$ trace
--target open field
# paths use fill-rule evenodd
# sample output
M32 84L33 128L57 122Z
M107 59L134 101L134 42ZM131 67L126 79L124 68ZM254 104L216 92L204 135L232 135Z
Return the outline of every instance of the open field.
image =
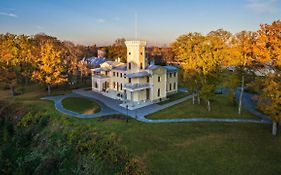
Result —
M216 99L212 104L212 111L210 112L207 111L207 106L203 101L200 105L196 104L193 105L191 100L186 101L174 106L168 108L158 112L149 115L145 118L154 119L159 119L180 118L199 118L197 117L204 118L255 118L255 116L244 110L241 116L240 117L237 113L237 107L229 102L226 94L220 94L216 95Z
M104 134L115 133L119 138L123 146L127 147L127 150L139 159L149 174L205 174L231 174L235 175L239 174L272 175L277 175L281 174L281 136L273 137L271 134L271 125L263 124L211 123L173 123L151 124L143 123L130 119L127 124L125 120L111 119L106 120L96 119L78 119L67 116L56 111L52 102L39 100L38 97L42 94L34 89L32 94L27 93L21 96L16 97L16 102L26 104L30 106L30 110L43 112L51 117L52 120L60 121L64 126L70 128L79 125L90 130L97 131ZM12 98L7 96L4 100L14 101ZM174 107L183 105L179 110L185 110L183 103ZM222 114L227 111L221 111ZM157 114L160 118L161 114ZM0 92L2 94L6 92Z

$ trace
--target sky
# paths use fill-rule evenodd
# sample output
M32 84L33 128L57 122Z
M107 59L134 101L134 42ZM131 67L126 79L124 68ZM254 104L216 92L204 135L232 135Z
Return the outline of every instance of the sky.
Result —
M42 32L56 37L61 40L71 41L78 44L83 44L87 45L96 44L100 46L111 44L118 38L124 38L128 40L136 39L145 40L151 45L156 45L160 46L167 45L176 40L181 35L190 32L198 32L205 34L213 30L222 28L234 33L244 30L256 31L260 24L271 23L275 20L281 20L281 0L0 0L0 33L8 33L33 35Z

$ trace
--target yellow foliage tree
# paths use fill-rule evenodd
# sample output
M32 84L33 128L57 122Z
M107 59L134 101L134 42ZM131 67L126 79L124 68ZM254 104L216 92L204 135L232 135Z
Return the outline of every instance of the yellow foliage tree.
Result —
M67 81L67 78L65 74L65 65L63 65L61 51L51 42L46 42L41 45L40 54L36 60L36 64L37 66L35 71L33 72L32 77L36 80L45 85L47 85L48 89L48 95L52 94L51 93L51 85L54 85L61 84Z
M277 122L281 122L281 21L274 21L271 25L265 24L261 25L259 30L257 32L256 41L254 45L254 51L257 56L257 61L259 68L264 69L272 69L273 71L266 74L262 77L263 88L261 91L261 95L260 100L263 102L259 104L262 111L267 114L272 118L273 122L272 134L275 135L277 134Z

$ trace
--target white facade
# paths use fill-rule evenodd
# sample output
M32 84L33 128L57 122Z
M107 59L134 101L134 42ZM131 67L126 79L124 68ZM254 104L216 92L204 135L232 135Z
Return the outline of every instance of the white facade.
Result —
M127 63L124 63L112 61L107 61L101 64L100 68L92 69L92 90L101 93L106 96L117 99L122 100L123 102L122 106L128 106L129 109L132 109L137 106L139 107L166 99L167 95L177 92L178 88L178 71L176 67L172 66L167 66L149 65L145 57L145 51L146 41L126 41L127 51Z

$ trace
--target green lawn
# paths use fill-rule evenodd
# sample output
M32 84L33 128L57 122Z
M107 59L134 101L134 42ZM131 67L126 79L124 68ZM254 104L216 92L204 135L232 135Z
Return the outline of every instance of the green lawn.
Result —
M176 100L187 96L191 94L187 92L177 92L177 93L167 96L168 99L164 101L162 101L156 104L162 105Z
M241 116L240 117L237 113L237 107L236 107L228 101L227 95L219 94L220 95L216 95L215 99L216 99L212 104L212 111L210 112L207 111L207 107L205 103L203 101L201 105L196 104L194 105L192 104L192 100L188 100L179 104L163 110L149 115L148 114L147 118L153 119L157 119L178 118L196 118L200 117L207 118L255 118L255 116L244 110Z
M68 110L83 114L93 114L99 112L101 109L100 105L94 101L86 98L78 97L70 97L62 100L62 104L64 108L68 109Z
M67 116L56 111L52 102L48 101L43 101L36 98L29 100L33 110L39 110L50 115L55 120L62 121L66 128L80 124L91 131L107 133L117 133L122 144L127 147L128 151L141 160L141 164L146 168L148 174L175 175L179 174L200 175L212 174L217 175L221 174L236 175L244 174L247 175L281 175L281 138L279 129L279 136L275 137L271 135L271 125L264 124L214 123L173 123L149 124L140 122L130 119L128 123L124 120L114 120L110 119L106 120L94 119L80 119ZM223 105L220 110L224 110L227 105ZM185 104L183 108L178 109L186 109Z

